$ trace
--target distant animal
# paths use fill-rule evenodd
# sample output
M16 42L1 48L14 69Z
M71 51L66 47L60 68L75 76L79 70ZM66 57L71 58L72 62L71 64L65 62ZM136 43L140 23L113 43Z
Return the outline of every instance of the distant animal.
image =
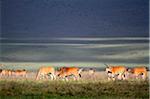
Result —
M37 75L36 76L36 80L47 78L48 78L49 74L52 80L56 79L55 73L55 69L53 67L49 66L50 67L41 67L38 71Z
M11 74L15 76L16 77L20 77L18 76L22 77L26 77L27 76L27 72L24 68L23 70L14 70L10 71L13 73Z
M4 64L0 64L0 66L4 66Z
M88 71L89 74L92 75L96 72L95 71L93 68L90 68Z
M76 80L80 77L81 77L81 74L80 74L82 70L83 69L80 69L76 67L63 67L61 68L60 68L59 72L58 77L68 80L67 77L69 76L73 76L75 81Z
M147 77L147 73L148 69L144 66L140 66L142 67L137 67L130 69L126 70L129 71L127 72L133 75L133 77L134 75L136 79L140 79L138 78L143 77L141 78L145 80Z
M7 76L7 77L11 76L12 73L11 70L7 69L9 70L3 70L5 69L1 70L1 76Z
M106 71L108 78L108 80L112 80L110 79L114 80L118 79L123 80L125 80L125 74L127 70L128 69L124 66L113 66L105 65L107 66L105 71Z

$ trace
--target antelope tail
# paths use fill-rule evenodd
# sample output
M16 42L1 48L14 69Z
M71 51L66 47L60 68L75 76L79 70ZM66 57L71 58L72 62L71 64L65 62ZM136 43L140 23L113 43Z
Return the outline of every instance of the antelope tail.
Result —
M79 74L80 79L81 78L81 74Z
M78 73L80 74L82 72L83 68L79 69Z
M78 74L79 72L79 77L81 77L81 76L80 72L81 73L83 69L84 68L79 69Z

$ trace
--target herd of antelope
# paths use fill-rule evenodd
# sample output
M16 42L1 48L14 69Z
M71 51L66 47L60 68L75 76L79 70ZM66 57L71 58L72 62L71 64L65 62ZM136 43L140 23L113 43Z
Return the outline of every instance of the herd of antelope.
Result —
M124 66L113 66L105 65L107 66L105 71L106 71L108 78L108 80L114 80L118 79L121 80L125 80L130 78L141 79L146 80L147 78L148 72L148 68L144 66L136 67L130 69Z
M61 67L59 70L55 71L56 70L52 67L41 67L38 72L36 76L36 80L45 78L49 78L47 77L50 76L52 80L58 79L56 78L68 80L68 77L71 76L75 79L74 80L80 79L78 78L81 77L81 74L80 74L82 70L83 69L80 69L76 67Z
M26 77L27 71L25 69L21 70L17 70L3 69L4 70L0 69L0 76L3 77L1 76L10 77Z
M125 80L130 78L141 79L146 80L147 76L148 70L147 68L143 66L139 67L136 67L129 69L127 67L123 66L112 66L104 64L106 65L105 73L106 72L108 80ZM81 73L83 70L83 68L73 67L60 67L59 70L55 70L55 68L50 66L48 67L42 67L39 69L35 79L37 80L44 79L49 79L54 80L59 79L68 80L69 77L71 77L75 80L79 80L77 79L81 78ZM11 76L16 77L20 76L18 77L25 77L26 79L28 71L24 69L22 70L10 70L0 69L0 76L5 76L9 77ZM91 68L88 72L92 74L96 71L92 69Z

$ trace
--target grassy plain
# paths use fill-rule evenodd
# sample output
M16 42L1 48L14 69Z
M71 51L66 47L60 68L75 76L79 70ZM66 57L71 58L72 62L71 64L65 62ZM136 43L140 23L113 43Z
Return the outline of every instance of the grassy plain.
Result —
M149 99L149 81L135 80L135 79L123 81L107 81L107 76L103 68L101 69L95 67L91 67L96 69L96 72L92 75L85 71L81 72L82 77L79 81L75 81L69 80L70 81L54 80L56 81L45 80L35 81L35 79L37 72L38 68L39 68L44 65L40 64L24 64L24 66L22 62L22 64L6 64L3 66L1 66L1 69L24 69L28 70L27 77L28 78L22 78L20 77L13 79L13 77L0 77L0 99ZM53 66L55 64L51 64L50 67L51 65ZM84 69L86 69L85 66ZM50 65L45 65L48 66ZM89 65L84 65L87 66ZM98 71L101 70L103 71Z
M17 79L13 80L5 79L7 80L2 79L4 80L0 80L0 99L149 99L149 82L147 81L134 80L126 81L111 81L101 80L93 81L89 80L69 81L62 81L58 80L54 81L46 80L37 81L31 80L21 80Z

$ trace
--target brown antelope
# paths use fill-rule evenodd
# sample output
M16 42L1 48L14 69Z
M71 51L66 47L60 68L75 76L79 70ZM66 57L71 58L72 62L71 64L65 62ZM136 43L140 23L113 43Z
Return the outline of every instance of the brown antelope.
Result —
M67 81L68 80L67 77L70 76L74 76L74 79L78 79L78 77L81 77L81 74L80 74L82 70L83 69L80 69L76 67L63 67L61 68L60 68L58 76L59 77L64 79L64 77Z
M11 70L2 70L1 72L1 76L7 76L7 77L11 76L12 73Z
M125 80L125 74L127 70L125 66L108 66L107 64L106 71L106 72L108 76L108 80L110 80L112 77L112 80L115 80L117 77L117 79L121 79Z
M41 79L40 77L45 78L46 77L47 79L48 75L50 75L52 80L54 80L56 78L55 73L55 69L52 67L41 67L38 72L36 76L36 80Z
M14 70L10 71L12 72L12 76L13 75L16 77L26 77L27 76L27 72L24 68L23 70Z
M128 73L133 74L131 75L135 76L136 80L137 79L141 76L143 80L144 78L144 81L147 77L147 68L144 66L140 66L142 67L137 67L130 69L128 69Z

